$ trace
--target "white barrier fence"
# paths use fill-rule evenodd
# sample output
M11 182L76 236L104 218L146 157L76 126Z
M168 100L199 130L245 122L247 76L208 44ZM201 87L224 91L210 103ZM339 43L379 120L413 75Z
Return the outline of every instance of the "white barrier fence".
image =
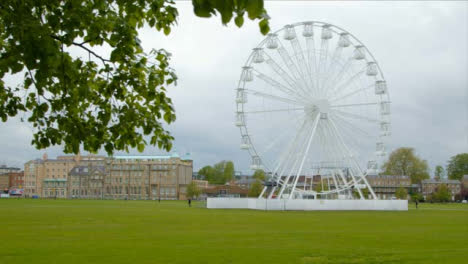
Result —
M285 199L267 199L245 198L207 198L207 208L214 209L244 209L267 210L376 210L399 211L408 211L408 200L309 200L293 199L289 200Z

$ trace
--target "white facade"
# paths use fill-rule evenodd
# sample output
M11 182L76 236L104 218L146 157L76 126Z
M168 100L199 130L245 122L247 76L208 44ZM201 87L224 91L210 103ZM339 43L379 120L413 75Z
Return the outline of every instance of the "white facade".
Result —
M212 209L243 209L266 210L302 210L306 211L321 210L352 210L403 211L408 211L408 200L327 200L287 199L268 199L246 198L207 198L207 208Z

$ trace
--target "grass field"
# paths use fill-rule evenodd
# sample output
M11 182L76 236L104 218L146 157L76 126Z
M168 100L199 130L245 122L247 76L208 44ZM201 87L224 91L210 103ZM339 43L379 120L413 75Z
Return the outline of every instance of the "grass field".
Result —
M431 204L421 204L419 209L412 208L407 212L284 212L241 210L212 210L203 208L199 203L188 209L186 202L122 201L50 200L12 200L0 200L1 218L0 263L172 263L468 263L468 204L435 205Z

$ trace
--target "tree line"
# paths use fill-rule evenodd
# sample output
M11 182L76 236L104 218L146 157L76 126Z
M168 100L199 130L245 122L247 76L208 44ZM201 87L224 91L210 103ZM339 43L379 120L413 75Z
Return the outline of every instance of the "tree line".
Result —
M412 148L406 147L402 147L393 151L383 166L383 170L382 174L387 175L403 175L411 177L411 183L421 183L422 180L430 178L429 167L426 160L424 160L415 154L415 150ZM448 179L457 180L461 180L462 176L468 174L468 153L460 153L450 158L445 168L441 165L437 165L434 170L434 178L438 180L442 179L447 174Z

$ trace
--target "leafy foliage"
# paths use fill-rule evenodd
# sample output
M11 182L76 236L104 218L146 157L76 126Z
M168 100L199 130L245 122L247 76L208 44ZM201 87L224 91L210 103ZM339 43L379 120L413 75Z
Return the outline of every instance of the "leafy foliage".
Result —
M187 191L187 197L190 198L196 198L201 194L201 190L200 190L197 185L193 180L187 187L186 193Z
M411 194L411 199L412 201L416 201L421 202L419 201L424 201L424 196L420 193L415 193Z
M462 153L451 157L447 167L447 172L449 179L460 180L463 176L464 175L468 175L468 153Z
M227 161L225 164L224 168L223 175L224 182L229 182L234 179L234 174L235 172L234 167L234 163L231 161Z
M407 192L406 188L405 188L401 186L396 190L395 195L397 199L406 200L408 196L408 192Z
M421 180L429 178L428 167L427 162L421 159L415 155L413 148L407 148L403 147L397 149L391 153L387 162L383 166L384 170L384 174L391 175L403 175L411 177L411 183L420 183Z
M370 193L368 189L369 188L362 188L364 189L360 189L365 199L367 199L369 197L369 193ZM353 197L359 199L361 198L358 191L356 190L358 189L354 189L353 192Z
M444 169L442 166L438 165L435 168L435 179L438 180L439 180L443 178L445 174Z
M248 196L251 197L257 197L261 194L263 187L263 186L260 180L257 179L250 187L248 192Z
M30 113L27 119L35 129L32 144L39 149L62 144L66 153L78 153L80 148L95 153L103 147L109 155L118 150L137 148L141 153L148 144L155 145L166 150L171 150L173 137L163 128L163 123L171 124L176 119L171 99L166 96L167 88L176 83L177 77L169 65L170 53L161 49L145 53L139 39L138 29L146 25L168 35L177 21L178 13L173 0L157 0L121 1L117 0L71 1L2 0L0 4L0 118L4 122L22 112ZM241 26L245 12L251 20L260 20L260 30L264 35L269 30L267 17L262 0L245 0L229 1L193 0L194 10L198 16L205 17L220 13L223 24L227 24L235 13L237 26ZM5 79L16 74L25 75L22 84L16 88L5 85ZM109 54L100 54L96 48L110 49ZM86 56L73 55L72 50L84 52Z
M430 196L431 201L438 202L447 202L451 200L451 196L452 196L446 184L442 184L440 185L439 185L434 193Z
M256 170L253 175L253 178L261 181L265 181L266 178L265 173L264 171L260 169L261 170Z
M260 30L264 35L270 31L268 20L269 18L264 7L264 0L231 0L227 1L211 0L192 0L195 14L200 17L210 17L217 14L220 14L222 23L227 25L235 15L234 21L237 27L241 27L244 22L244 14L247 13L247 17L252 20L258 19Z
M209 183L214 184L224 184L229 181L233 179L234 175L234 165L232 161L222 161L217 163L212 166L206 166L199 170L198 174L204 177Z

